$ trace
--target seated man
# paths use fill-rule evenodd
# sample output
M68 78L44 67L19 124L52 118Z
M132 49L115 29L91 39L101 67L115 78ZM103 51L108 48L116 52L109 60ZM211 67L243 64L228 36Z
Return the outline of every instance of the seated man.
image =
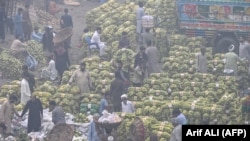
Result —
M89 34L89 29L87 28L86 27L83 31L84 33L82 37L82 42L83 40L84 44L85 42L89 49L90 47L90 46L94 45L95 47L95 48L99 49L99 47L97 43L91 43L91 36Z
M11 55L13 55L15 58L20 59L21 59L23 54L26 50L25 48L26 44L21 42L20 37L21 36L17 35L14 37L16 38L12 43L10 47L10 51Z
M55 65L55 61L53 60L55 60L53 55L52 54L49 58L49 64L47 68L42 69L41 78L48 78L53 81L57 78L57 71Z
M29 71L30 69L31 71L36 69L38 63L37 62L34 57L30 55L26 50L24 53L25 58L25 62L28 67Z
M96 30L93 35L91 39L91 43L95 43L99 45L98 46L100 49L100 56L104 56L105 54L105 49L106 47L104 42L101 42L100 36L102 29L99 27L97 27ZM91 49L96 47L92 45L93 46L90 46Z
M31 36L31 40L38 41L36 42L41 42L42 40L43 34L39 32L39 28L38 27L34 27L34 30Z

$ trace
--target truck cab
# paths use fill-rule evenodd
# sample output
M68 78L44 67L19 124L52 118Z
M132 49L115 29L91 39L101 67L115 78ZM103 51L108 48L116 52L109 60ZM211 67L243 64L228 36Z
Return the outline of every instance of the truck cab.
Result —
M250 39L250 0L176 0L177 16L177 23L179 32L186 35L191 37L200 36L204 37L207 41L206 47L207 46L213 47L214 53L224 53L228 51L228 47L232 44L234 44L236 48L235 51L238 55L239 51L239 38L244 36Z

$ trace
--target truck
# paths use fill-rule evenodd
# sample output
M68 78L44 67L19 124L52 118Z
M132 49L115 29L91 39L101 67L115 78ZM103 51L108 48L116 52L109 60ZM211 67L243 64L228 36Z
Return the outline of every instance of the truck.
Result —
M239 52L240 38L244 36L248 39L250 39L250 0L176 0L176 7L178 31L182 34L192 37L201 36L205 38L207 42L206 45L207 46L213 47L213 53L224 53L228 51L228 48L232 43L235 47L235 51L238 55Z

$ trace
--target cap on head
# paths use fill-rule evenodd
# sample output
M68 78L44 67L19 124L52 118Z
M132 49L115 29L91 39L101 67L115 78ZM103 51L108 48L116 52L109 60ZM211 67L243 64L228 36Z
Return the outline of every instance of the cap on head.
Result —
M127 96L128 95L124 94L120 97L123 98L127 98Z

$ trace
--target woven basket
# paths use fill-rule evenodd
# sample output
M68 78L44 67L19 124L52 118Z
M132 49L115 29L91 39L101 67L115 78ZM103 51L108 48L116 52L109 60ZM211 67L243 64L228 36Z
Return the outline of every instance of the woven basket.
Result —
M72 27L67 27L69 28L65 28L61 30L57 33L53 39L53 42L56 43L62 43L63 42L72 36L73 32Z

